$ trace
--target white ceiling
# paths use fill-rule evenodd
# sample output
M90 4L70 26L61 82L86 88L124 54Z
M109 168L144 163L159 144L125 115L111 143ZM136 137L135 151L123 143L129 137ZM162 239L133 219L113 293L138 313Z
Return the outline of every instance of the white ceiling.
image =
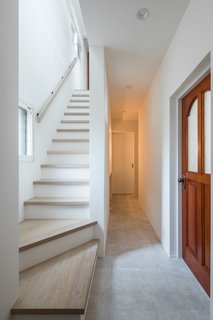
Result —
M106 47L107 72L109 85L110 102L112 111L112 117L115 119L133 119L137 117L137 111L146 92L154 76L174 34L178 26L190 0L80 0L80 3L90 45L102 45ZM148 8L150 12L149 20L141 21L136 18L137 11L144 7ZM126 89L126 85L131 85L133 89Z

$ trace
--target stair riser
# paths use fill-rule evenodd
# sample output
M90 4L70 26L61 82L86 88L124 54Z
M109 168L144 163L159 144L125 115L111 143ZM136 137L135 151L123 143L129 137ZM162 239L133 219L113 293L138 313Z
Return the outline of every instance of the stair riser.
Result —
M88 107L80 106L82 107L75 107L67 106L66 110L64 111L67 112L88 112L90 111L90 107L86 106Z
M69 102L69 104L68 105L72 107L78 107L81 106L79 107L83 106L86 107L84 106L89 107L90 107L90 103L88 102L82 102L77 101L73 102Z
M89 139L89 132L57 132L54 138L59 139Z
M83 152L89 152L89 142L53 142L50 148L50 150L64 150L68 151Z
M60 254L74 248L87 242L94 238L95 225L87 228L83 229L71 234L62 237L42 244L38 246L25 250L19 253L20 267L20 271L26 270L26 269Z
M72 97L74 97L76 95L85 96L83 95L88 95L89 97L90 93L90 90L85 89L79 90L77 89L73 92Z
M30 204L32 205L25 205L24 211L25 213L25 219L85 219L89 218L89 206L88 204L82 205L51 205L36 205Z
M88 197L89 195L89 184L81 185L77 185L73 184L75 185L34 185L34 196L37 197L73 197L77 196L81 197Z
M71 99L73 101L86 101L90 100L90 97L88 96L83 95L79 96L72 96Z
M11 318L11 320L84 320L85 318L84 316L78 315L12 315Z
M62 119L63 120L77 120L82 121L91 119L90 118L90 116L88 115L64 115Z
M60 123L59 128L64 129L89 129L89 123Z
M65 169L61 168L42 168L41 173L42 179L89 179L89 168L69 168Z
M69 165L76 164L89 164L89 155L87 154L52 154L48 154L47 157L47 162L53 164L71 164Z

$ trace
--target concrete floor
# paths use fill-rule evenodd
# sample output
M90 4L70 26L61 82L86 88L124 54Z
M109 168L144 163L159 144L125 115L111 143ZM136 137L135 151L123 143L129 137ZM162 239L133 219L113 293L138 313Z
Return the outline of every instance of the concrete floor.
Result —
M112 207L110 219L106 257L98 259L95 275L90 298L86 320L210 320L210 300L184 262L179 259L169 259L161 245L156 235L147 219L140 208L137 200L131 196L113 196L112 201Z

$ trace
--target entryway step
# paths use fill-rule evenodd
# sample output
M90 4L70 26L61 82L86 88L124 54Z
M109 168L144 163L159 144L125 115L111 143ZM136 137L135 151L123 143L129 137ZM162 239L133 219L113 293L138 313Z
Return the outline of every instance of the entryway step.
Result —
M63 315L79 315L79 319L80 320L80 315L85 315L96 262L98 246L98 240L92 240L74 249L68 251L40 264L20 273L19 293L19 297L11 310L14 319L22 319L19 317L15 318L15 315L45 315L44 319L49 319L47 315L60 315L59 319L63 319ZM37 319L35 317L31 319Z
M62 253L75 247L94 239L95 232L95 228L97 221L89 219L62 219L58 220L52 219L29 219L19 223L19 242L20 270L24 270L28 268Z

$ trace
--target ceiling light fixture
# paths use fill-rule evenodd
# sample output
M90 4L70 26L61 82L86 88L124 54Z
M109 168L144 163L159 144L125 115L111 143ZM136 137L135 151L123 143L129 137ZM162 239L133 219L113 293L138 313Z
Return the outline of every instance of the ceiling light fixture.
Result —
M128 85L127 84L126 89L132 89L132 85Z
M137 13L137 18L140 20L144 20L148 19L150 15L150 11L146 8L141 8Z

